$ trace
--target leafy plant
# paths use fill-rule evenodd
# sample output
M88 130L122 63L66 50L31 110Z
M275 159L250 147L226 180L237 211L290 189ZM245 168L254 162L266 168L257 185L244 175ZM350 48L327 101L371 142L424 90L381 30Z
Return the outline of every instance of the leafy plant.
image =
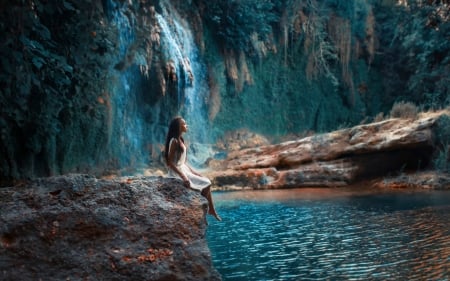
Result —
M450 162L449 158L450 152L449 147L450 145L447 145L444 149L439 151L437 155L438 156L434 158L433 164L435 169L442 172L449 173L450 173Z
M435 140L435 145L437 149L436 155L434 158L433 163L435 168L440 171L450 173L450 150L449 152L450 146L450 115L442 115L436 122L434 130Z
M206 19L215 33L218 41L224 44L225 49L228 49L248 52L252 51L251 36L256 33L260 39L265 40L272 31L271 24L275 23L278 18L274 10L274 5L273 0L213 0L204 2Z
M390 116L393 118L397 118L414 119L416 118L418 113L418 109L416 105L414 103L401 101L402 102L396 102L393 106L390 112Z
M93 132L102 132L104 126L102 113L104 107L97 102L97 98L103 91L103 85L108 75L108 56L99 54L100 47L112 50L111 42L113 38L106 28L102 28L99 21L93 21L90 17L102 17L98 14L100 1L29 1L10 3L8 9L1 9L0 29L4 37L4 44L0 44L0 84L3 89L0 96L1 113L0 118L2 137L0 141L0 150L3 154L0 160L0 175L5 178L10 177L52 174L59 173L64 167L71 168L74 163L73 155L86 153L85 159L89 159L88 153L99 148L103 137L99 137L94 145L86 145L89 138L80 138L80 142L72 141L74 135L82 135L85 127L86 136ZM88 14L80 11L91 11Z
M450 43L448 36L450 29L450 6L442 1L415 1L411 0L404 6L397 6L387 8L377 5L378 34L382 34L380 48L382 63L380 70L386 73L385 77L386 100L389 101L393 98L397 97L424 105L425 109L438 109L448 105L450 93L450 78L448 74L450 70Z

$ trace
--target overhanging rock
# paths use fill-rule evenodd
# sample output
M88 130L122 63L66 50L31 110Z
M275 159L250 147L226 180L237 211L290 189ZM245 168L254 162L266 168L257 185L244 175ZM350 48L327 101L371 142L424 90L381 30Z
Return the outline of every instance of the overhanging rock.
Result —
M217 189L248 188L254 189L265 188L282 188L312 186L345 186L361 180L383 176L390 173L406 170L418 170L427 166L431 158L434 147L434 133L433 126L440 116L449 112L429 113L415 120L407 119L390 119L379 122L357 126L324 134L316 135L297 140L241 150L230 153L227 159L213 163L218 168L208 174L212 179Z

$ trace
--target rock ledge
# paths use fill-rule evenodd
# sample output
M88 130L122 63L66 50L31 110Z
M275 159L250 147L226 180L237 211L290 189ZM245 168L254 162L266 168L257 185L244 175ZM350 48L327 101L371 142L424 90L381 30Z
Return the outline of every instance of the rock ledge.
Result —
M0 280L181 280L220 280L220 275L213 267L205 236L206 228L205 219L207 203L197 192L184 188L177 180L158 177L143 177L123 178L112 180L101 180L85 175L68 175L64 176L41 179L20 186L0 188Z
M436 140L436 123L441 117L450 121L450 113L446 111L424 114L415 120L407 119L390 119L379 122L357 126L336 131L272 145L267 145L231 152L225 160L215 160L210 163L215 168L208 175L212 180L217 189L227 190L234 189L257 189L307 187L330 187L347 186L362 181L410 171L419 171L430 165L437 148Z

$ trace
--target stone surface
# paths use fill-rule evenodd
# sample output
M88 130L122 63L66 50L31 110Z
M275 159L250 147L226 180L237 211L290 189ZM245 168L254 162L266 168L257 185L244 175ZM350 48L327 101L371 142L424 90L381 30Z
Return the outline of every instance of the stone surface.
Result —
M0 188L0 280L220 280L220 275L213 267L205 236L206 229L205 218L207 203L197 192L184 188L177 180L158 177L137 177L106 180L83 175L69 175L37 180L17 187Z
M403 174L396 176L377 181L372 184L373 187L382 188L397 188L420 189L445 190L450 190L450 175L447 173L439 173L431 171L425 171L409 174Z
M393 173L422 169L428 165L435 147L433 126L440 116L449 112L424 114L415 120L409 119L390 119L379 122L357 126L324 134L307 137L302 139L230 152L226 160L215 160L212 164L215 170L208 174L213 180L216 189L269 188L284 188L310 186L343 186L376 177L380 177Z

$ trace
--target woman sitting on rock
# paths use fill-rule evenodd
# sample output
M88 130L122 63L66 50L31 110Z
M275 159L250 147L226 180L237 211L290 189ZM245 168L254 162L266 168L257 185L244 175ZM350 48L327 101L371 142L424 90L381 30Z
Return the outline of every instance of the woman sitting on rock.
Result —
M186 132L188 128L185 120L180 117L175 117L170 124L166 139L164 156L169 170L169 176L181 179L186 187L189 188L200 191L203 196L207 199L209 206L208 214L214 216L217 220L222 221L215 209L211 193L211 181L207 178L201 175L193 169L187 164L187 149L182 134Z

